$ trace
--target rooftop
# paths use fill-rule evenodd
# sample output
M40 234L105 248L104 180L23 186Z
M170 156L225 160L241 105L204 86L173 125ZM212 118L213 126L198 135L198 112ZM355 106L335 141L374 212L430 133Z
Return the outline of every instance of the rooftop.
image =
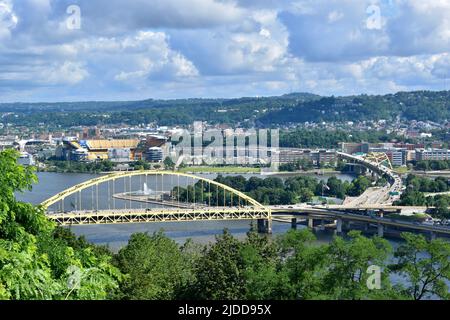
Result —
M139 140L135 139L118 139L114 140L86 140L86 146L90 149L103 149L124 148L135 148L139 145Z

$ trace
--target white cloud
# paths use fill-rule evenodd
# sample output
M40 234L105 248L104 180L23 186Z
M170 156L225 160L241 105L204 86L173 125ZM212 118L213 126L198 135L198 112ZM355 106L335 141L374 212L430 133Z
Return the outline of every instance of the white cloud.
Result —
M99 42L95 37L87 41L81 40L74 43L74 47L78 48L78 56L84 57L92 63L100 64L104 61L110 61L107 66L109 67L114 79L120 81L127 81L138 80L145 81L149 79L171 79L175 80L186 77L193 77L198 75L198 71L192 62L188 61L182 54L171 49L165 32L139 31L134 35L118 38L101 38ZM123 57L128 57L124 61Z
M7 1L3 0L5 1L0 1L0 39L10 37L10 34L11 30L15 28L18 22L18 18L15 13L14 14L13 7L11 1Z
M342 12L338 11L333 11L328 14L328 21L329 23L333 23L338 21L341 20L344 16L344 14Z
M78 83L86 79L89 75L88 71L84 67L83 63L77 62L66 61L61 64L55 64L44 70L39 79L41 83L53 85L59 85L64 84L73 85Z
M264 95L279 94L291 91L311 91L324 94L378 93L412 89L443 89L450 70L450 0L360 0L130 0L125 2L117 0L76 1L82 12L82 30L68 30L65 23L67 6L73 4L73 0L0 0L0 37L0 91L9 93L13 100L31 96L53 100L78 99L170 97ZM381 7L381 30L367 29L367 7L373 3Z

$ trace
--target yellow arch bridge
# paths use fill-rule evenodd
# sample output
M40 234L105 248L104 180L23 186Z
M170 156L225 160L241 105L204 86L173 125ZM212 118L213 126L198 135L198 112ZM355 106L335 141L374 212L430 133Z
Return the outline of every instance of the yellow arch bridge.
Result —
M48 218L60 225L108 224L188 221L237 220L257 220L259 232L271 232L271 223L272 219L271 210L240 191L217 181L189 174L167 171L132 171L113 173L83 182L67 189L44 201L40 204L46 209Z

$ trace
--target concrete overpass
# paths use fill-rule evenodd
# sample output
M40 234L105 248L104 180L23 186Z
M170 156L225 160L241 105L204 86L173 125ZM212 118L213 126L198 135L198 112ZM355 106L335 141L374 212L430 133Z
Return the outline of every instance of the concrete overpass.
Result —
M294 206L271 206L267 207L271 210L273 218L280 217L286 217L291 216L293 220L298 217L308 219L308 227L314 227L314 220L321 220L336 221L336 229L338 233L342 232L342 223L346 221L351 222L357 222L376 225L378 229L378 235L383 237L385 227L392 227L401 228L410 231L417 231L428 232L433 238L438 234L450 236L450 228L448 227L438 226L425 224L418 222L413 222L397 219L386 218L384 215L378 216L371 216L345 212L338 209L345 210L336 205L334 209L327 207L320 207L300 205ZM385 206L383 210L394 212L400 209L422 209L425 207L405 207Z

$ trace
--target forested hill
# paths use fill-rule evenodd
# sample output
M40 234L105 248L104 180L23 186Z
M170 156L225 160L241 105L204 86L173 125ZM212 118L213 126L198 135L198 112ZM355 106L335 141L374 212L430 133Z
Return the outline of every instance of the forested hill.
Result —
M120 102L83 102L61 103L16 103L0 104L0 115L3 114L2 121L18 125L32 126L40 123L65 126L113 124L125 124L134 125L155 122L161 125L189 124L196 120L214 123L245 124L249 126L258 125L264 126L304 122L330 122L376 120L392 120L398 118L409 120L425 120L440 122L450 119L450 91L433 92L429 91L418 91L414 92L402 92L395 94L372 96L365 95L341 97L323 97L306 93L294 93L271 97L252 97L232 99L191 99L128 101Z
M418 91L416 92L402 92L395 94L372 96L365 95L344 97L326 97L316 100L299 103L291 107L288 106L281 109L269 112L259 119L263 124L276 123L315 122L325 121L330 122L374 120L381 120L379 119L391 120L399 117L403 119L410 120L442 122L450 118L450 91L433 92L429 91Z
M208 108L225 108L242 107L266 105L274 107L289 106L305 101L309 101L322 98L320 96L308 93L293 93L280 96L268 97L247 97L228 99L202 99L198 98L182 99L160 100L151 99L139 101L97 101L75 102L60 102L20 103L0 103L0 112L26 112L30 113L43 111L52 112L79 112L96 110L99 111L118 111L147 109L176 108L180 107L193 108L197 107Z

